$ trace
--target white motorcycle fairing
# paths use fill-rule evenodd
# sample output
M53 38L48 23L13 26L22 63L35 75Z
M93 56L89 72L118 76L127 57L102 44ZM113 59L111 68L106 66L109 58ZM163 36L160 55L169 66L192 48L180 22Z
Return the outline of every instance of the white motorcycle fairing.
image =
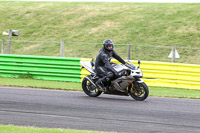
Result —
M143 73L141 69L130 62L132 64L127 64L123 65L121 64L111 63L112 66L121 76L115 79L108 80L100 83L102 84L100 85L104 86L105 89L104 94L121 95L129 96L130 95L133 99L141 101L147 98L149 93L148 87L141 78L143 77ZM92 74L85 76L82 82L82 86L83 90L88 96L95 97L99 96L102 92L101 90L98 90L96 83L100 77L95 73L94 62L90 61L81 61L82 68L84 68L89 72ZM140 61L138 61L138 64L140 64Z

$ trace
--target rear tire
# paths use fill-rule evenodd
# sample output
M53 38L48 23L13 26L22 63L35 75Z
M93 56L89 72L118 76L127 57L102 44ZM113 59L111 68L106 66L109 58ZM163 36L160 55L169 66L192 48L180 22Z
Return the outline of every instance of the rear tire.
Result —
M85 93L86 94L91 97L95 97L99 96L102 92L97 89L87 78L84 78L82 82L82 88Z
M138 101L142 101L146 99L147 98L149 94L149 90L147 86L144 82L140 83L138 83L136 82L137 85L133 85L133 84L128 87L129 93L132 98ZM136 87L137 86L139 87Z

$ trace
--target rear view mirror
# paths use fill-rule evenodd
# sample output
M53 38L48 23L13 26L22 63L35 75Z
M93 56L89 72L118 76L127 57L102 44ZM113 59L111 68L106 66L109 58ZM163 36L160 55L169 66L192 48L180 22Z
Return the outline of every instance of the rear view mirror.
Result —
M141 62L140 61L139 59L138 62L139 66Z
M140 64L141 64L140 60L138 60L138 64L139 64L138 68L140 68Z

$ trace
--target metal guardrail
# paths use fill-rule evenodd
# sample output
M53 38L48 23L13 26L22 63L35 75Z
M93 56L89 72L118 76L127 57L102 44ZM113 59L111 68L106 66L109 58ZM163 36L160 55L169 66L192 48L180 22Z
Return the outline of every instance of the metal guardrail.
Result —
M143 64L141 64L141 69L143 70L144 74L144 81L146 81L149 86L170 87L177 88L195 89L199 89L200 91L200 65L195 65L176 63L171 63L153 62L143 62Z
M81 71L80 68L80 58L70 58L54 57L36 56L32 56L12 55L0 55L0 76L4 77L19 78L29 78L46 80L67 81L80 82L81 77L80 76Z
M72 58L58 57L38 56L34 56L12 55L8 55L2 54L0 57L0 76L4 77L19 78L29 78L47 80L65 81L80 82L82 78L90 73L85 70L80 70L81 64L80 66L80 61L90 61L92 58ZM142 61L141 68L144 74L144 80L148 86L166 87L181 88L192 89L196 89L200 90L200 65L185 64L177 63L154 62L152 61ZM137 64L137 61L131 61L135 64ZM117 63L116 59L112 61Z

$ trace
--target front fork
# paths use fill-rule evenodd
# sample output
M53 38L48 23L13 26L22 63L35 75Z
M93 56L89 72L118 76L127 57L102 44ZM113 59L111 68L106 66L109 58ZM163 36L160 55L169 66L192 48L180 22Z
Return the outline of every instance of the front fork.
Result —
M136 92L140 92L140 88L138 84L140 84L144 82L142 79L139 78L137 79L131 83L131 87L132 86L130 90L131 93L134 93L134 89L135 87L136 91L135 89Z

